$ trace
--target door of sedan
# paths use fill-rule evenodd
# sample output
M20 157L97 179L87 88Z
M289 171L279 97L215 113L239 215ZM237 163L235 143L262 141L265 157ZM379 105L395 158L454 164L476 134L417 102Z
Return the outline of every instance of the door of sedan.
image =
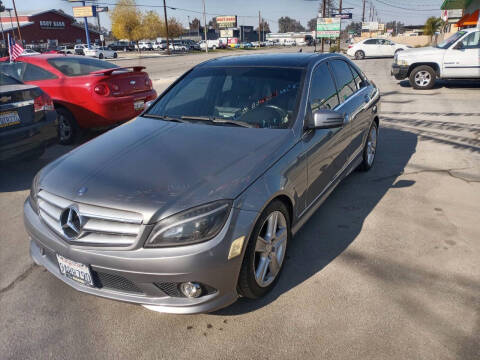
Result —
M344 126L330 129L314 129L306 130L303 136L303 140L307 162L307 177L308 183L307 208L314 204L329 187L339 173L346 162L348 145L350 136ZM329 66L327 62L323 62L316 67L313 71L311 79L308 101L309 105L307 111L312 112L323 109L344 111L346 108L341 106L336 86Z
M361 50L363 50L366 56L372 57L378 56L382 56L380 48L380 46L377 42L377 39L369 39L364 41L361 47Z

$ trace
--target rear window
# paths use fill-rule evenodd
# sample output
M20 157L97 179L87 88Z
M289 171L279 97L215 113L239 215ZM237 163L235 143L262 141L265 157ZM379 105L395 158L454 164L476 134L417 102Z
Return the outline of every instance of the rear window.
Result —
M51 65L67 76L78 76L87 75L95 71L106 69L117 68L118 66L114 64L101 60L91 58L75 57L59 57L47 60Z

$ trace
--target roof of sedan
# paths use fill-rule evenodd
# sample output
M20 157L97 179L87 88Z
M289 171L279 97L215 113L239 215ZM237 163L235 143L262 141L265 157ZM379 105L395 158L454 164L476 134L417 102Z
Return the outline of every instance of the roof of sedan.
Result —
M260 66L283 67L305 67L312 62L327 57L331 56L331 54L307 53L288 53L286 54L261 54L238 56L229 56L217 58L205 62L199 65L202 66Z

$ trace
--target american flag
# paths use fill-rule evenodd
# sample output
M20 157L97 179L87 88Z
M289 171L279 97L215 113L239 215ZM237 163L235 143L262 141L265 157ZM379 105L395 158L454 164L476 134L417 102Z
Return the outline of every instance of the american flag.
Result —
M24 50L21 45L17 44L13 38L12 36L11 38L9 33L8 35L9 53L11 62L16 60L19 56L21 56Z

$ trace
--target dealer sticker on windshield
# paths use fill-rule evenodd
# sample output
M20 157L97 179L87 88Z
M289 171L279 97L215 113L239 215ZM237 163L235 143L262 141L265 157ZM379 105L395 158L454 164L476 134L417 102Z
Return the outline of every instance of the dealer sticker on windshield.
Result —
M57 258L59 266L60 272L66 277L71 279L84 285L90 286L94 287L91 274L89 267L87 265L73 261L62 256L57 254Z

